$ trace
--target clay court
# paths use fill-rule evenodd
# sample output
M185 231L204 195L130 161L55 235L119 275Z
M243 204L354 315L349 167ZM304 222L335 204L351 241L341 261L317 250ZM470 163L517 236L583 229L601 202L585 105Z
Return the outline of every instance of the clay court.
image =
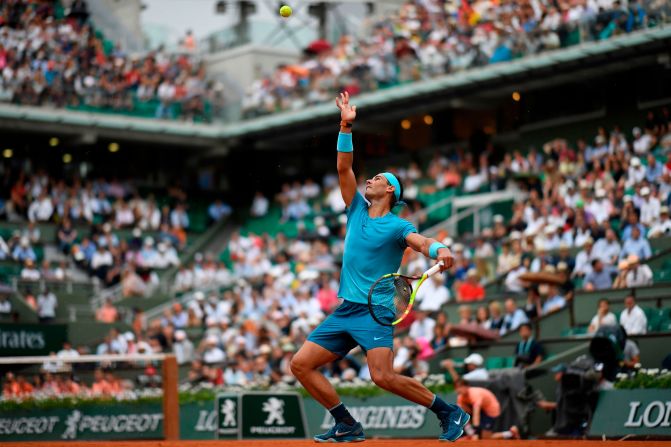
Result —
M3 443L3 447L59 447L63 446L72 447L204 447L305 447L318 445L311 440L246 440L244 441L112 441L84 442L80 441L70 442L27 442ZM534 441L461 441L457 444L462 447L489 447L493 445L509 445L514 444L520 447L612 447L622 444L618 441L547 440L536 440ZM365 441L365 447L440 446L446 446L451 444L430 439L375 439ZM669 441L627 441L626 447L640 447L669 446Z

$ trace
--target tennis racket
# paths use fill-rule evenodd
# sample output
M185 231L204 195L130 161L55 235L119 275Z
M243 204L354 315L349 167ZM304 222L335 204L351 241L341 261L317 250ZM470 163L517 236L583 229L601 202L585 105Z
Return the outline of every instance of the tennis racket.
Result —
M371 287L368 294L368 305L369 311L376 322L385 326L394 326L400 323L410 312L413 306L417 292L426 279L440 271L442 265L442 261L429 269L420 276L406 276L396 273L387 274L379 278ZM413 291L412 282L419 280Z

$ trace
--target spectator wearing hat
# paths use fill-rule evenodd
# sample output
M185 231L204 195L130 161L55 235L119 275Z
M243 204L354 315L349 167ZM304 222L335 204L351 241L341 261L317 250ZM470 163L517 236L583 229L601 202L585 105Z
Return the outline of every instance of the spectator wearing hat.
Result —
M609 228L605 233L605 237L600 239L595 243L593 248L596 256L598 256L605 265L612 267L616 265L621 250L621 246L617 238L615 231Z
M609 289L612 285L612 276L613 272L611 267L606 267L601 259L597 258L597 259L592 260L592 271L586 275L583 282L584 289L589 291Z
M588 328L588 333L592 334L596 332L600 327L607 326L614 326L618 324L615 315L611 312L610 312L608 299L603 298L599 300L597 308L597 313L592 319Z
M652 254L650 245L647 239L642 234L638 226L633 226L631 233L631 237L625 241L620 254L620 259L626 258L630 255L636 255L640 259L648 259Z
M617 269L618 269L618 273L613 281L612 286L613 289L622 289L627 287L626 282L626 277L628 272L629 266L628 262L625 258L624 260L619 261Z
M520 258L516 254L512 252L510 242L505 240L501 246L501 251L497 258L497 265L496 272L498 275L507 273L511 270L516 267L520 264Z
M461 379L471 382L481 382L488 381L490 377L488 372L484 366L484 358L478 353L472 353L464 359L464 366L465 372L462 377L456 372L455 362L451 359L444 360L441 364L449 373L452 379L453 383L457 383Z
M609 220L614 209L610 201L606 195L606 190L602 188L598 188L595 192L595 199L588 203L585 208L593 215L598 224L602 224L606 221Z
M647 318L644 311L636 304L635 298L631 295L630 295L625 298L624 302L625 308L620 315L619 323L623 327L627 335L641 335L647 333Z
M640 287L652 285L653 281L653 273L649 266L640 263L639 256L632 254L627 257L628 267L626 277L626 287Z
M480 283L478 274L476 269L472 268L467 271L466 280L461 283L458 287L456 295L457 295L457 301L462 302L478 301L485 298L485 290L482 284Z
M544 352L542 347L535 339L532 334L532 328L530 323L523 323L519 328L519 333L521 340L516 346L514 354L515 354L515 366L525 368L538 364L542 361Z
M659 219L652 224L648 233L648 238L656 238L660 237L667 236L671 233L671 219L669 216L669 208L666 206L662 206L660 209L660 215Z
M194 358L194 348L193 343L189 340L185 331L180 329L176 331L174 335L173 350L178 364L181 365L191 362Z
M641 160L637 157L633 157L630 162L627 174L627 179L626 186L629 187L639 184L645 179L646 170L641 164Z

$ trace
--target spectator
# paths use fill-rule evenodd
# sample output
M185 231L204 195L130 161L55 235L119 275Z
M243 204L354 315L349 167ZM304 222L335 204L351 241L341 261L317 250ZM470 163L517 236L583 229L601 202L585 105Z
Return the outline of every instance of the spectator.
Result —
M213 222L218 222L227 217L232 213L232 209L229 205L224 203L221 199L217 199L208 207L208 214L210 218Z
M6 322L12 319L12 304L7 295L0 295L0 321L4 321Z
M625 308L620 315L620 324L628 335L639 335L647 333L647 318L644 312L637 304L633 296L631 294L625 298L624 302Z
M605 265L605 267L610 266L614 266L617 264L619 255L621 251L621 246L617 239L616 233L611 229L607 229L605 233L605 238L602 238L596 241L593 248L596 256L598 256Z
M184 330L177 330L174 335L175 341L173 344L173 350L175 354L178 365L183 365L191 362L194 358L194 346L188 338Z
M635 287L641 287L653 285L653 273L649 266L640 263L638 256L631 254L627 259L627 271L625 279L626 287L632 288Z
M638 346L635 341L628 337L625 342L625 346L623 350L623 358L622 362L624 368L629 369L634 369L640 366L640 350Z
M217 338L214 336L208 336L203 342L202 359L203 363L209 365L222 363L225 359L225 355L223 351L217 346L218 342Z
M118 319L118 312L111 301L108 297L103 305L96 312L96 320L100 322L110 324L116 322Z
M440 275L432 275L417 292L417 299L419 304L418 309L422 311L435 312L439 310L443 305L449 301L450 297L449 289L444 285L444 278Z
M526 314L523 310L518 308L514 298L507 298L504 303L505 311L503 318L503 322L500 330L501 336L509 332L517 331L520 325L529 321L529 320Z
M620 255L620 259L626 258L630 255L635 255L640 259L647 259L652 254L649 242L642 234L638 226L633 226L631 229L631 237L625 241Z
M54 293L49 290L50 289L46 289L38 295L37 300L37 311L40 323L49 323L53 322L56 316L56 310L58 306L58 301Z
M519 328L519 333L521 340L517 345L515 349L515 366L523 368L539 364L543 358L543 348L535 339L532 335L532 328L530 323L522 323Z
M588 333L592 334L596 332L600 327L605 326L614 326L618 324L615 315L610 311L609 307L609 303L607 299L600 299L598 303L597 313L592 319L588 328Z
M40 271L36 268L34 263L31 259L27 259L24 266L21 270L20 275L21 280L26 281L39 281L41 277Z
M500 333L503 326L503 320L502 309L501 304L497 301L490 302L488 307L489 311L489 318L486 325L486 328Z
M669 216L669 208L666 206L662 206L660 209L660 218L653 222L648 233L648 237L651 238L668 237L671 233L671 219Z
M577 253L575 263L575 267L573 273L574 276L584 277L591 272L591 263L594 258L599 255L593 250L594 243L593 239L590 237L585 240L582 250Z
M268 201L260 191L256 193L254 199L252 203L250 213L252 217L262 217L266 215L268 211L269 205Z
M51 218L54 211L52 200L48 196L45 190L40 193L39 197L34 200L30 205L28 209L28 218L30 222L48 222Z
M37 257L33 249L30 245L28 238L21 237L20 242L14 249L12 253L12 257L17 261L23 263L28 260L35 262Z
M586 275L583 282L585 290L591 291L598 290L610 289L612 284L612 269L604 266L603 260L599 258L592 260L592 268L590 273Z
M59 247L63 254L68 255L71 251L72 246L75 242L78 236L77 230L73 228L69 219L65 219L62 224L58 231L57 236Z
M415 321L411 324L408 335L412 338L416 340L420 337L425 339L430 342L433 338L434 334L435 320L432 318L428 317L426 312L422 311L418 311L416 314Z
M473 353L464 359L464 366L466 371L463 376L460 377L456 371L454 362L452 359L448 359L441 362L441 366L447 369L455 385L461 379L471 382L481 382L488 381L490 377L488 372L484 367L484 359L479 353Z
M565 297L561 295L557 287L557 286L552 285L548 287L548 297L544 303L542 310L542 314L545 315L558 311L565 307L566 303Z
M479 280L478 274L476 269L472 268L467 271L466 280L459 285L457 292L457 301L463 302L478 301L485 298L485 290Z
M660 209L661 205L659 200L655 197L651 197L651 192L649 187L645 186L640 189L641 202L640 207L640 221L644 226L648 227L660 217ZM654 157L650 156L654 159Z

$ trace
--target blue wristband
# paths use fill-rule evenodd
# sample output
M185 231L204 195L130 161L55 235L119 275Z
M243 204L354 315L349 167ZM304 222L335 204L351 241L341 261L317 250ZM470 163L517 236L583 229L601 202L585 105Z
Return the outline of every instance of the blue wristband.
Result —
M337 152L353 152L352 135L351 133L344 133L340 132L338 136L337 147Z
M432 259L436 259L438 254L438 250L442 248L447 248L447 246L439 242L433 242L429 248L429 255Z

